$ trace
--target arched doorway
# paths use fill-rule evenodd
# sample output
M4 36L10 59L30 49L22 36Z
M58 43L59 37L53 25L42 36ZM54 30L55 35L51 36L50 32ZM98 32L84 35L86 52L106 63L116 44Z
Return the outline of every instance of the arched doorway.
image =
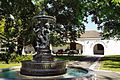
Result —
M97 44L95 45L93 51L94 49L94 55L104 55L104 46L101 44Z
M77 42L76 46L76 50L78 50L81 55L83 52L83 45L82 44L78 44Z
M70 43L70 50L75 50L80 54L84 53L83 52L83 45L78 43Z

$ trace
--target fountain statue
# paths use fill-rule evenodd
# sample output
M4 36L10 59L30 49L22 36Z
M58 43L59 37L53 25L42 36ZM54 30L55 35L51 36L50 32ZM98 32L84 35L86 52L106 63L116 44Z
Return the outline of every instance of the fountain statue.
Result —
M33 56L33 60L31 61L22 61L22 66L20 70L20 72L22 75L35 76L49 76L60 75L66 73L66 65L65 61L56 61L54 60L52 55L51 54L50 48L49 37L50 29L52 25L53 27L56 21L56 18L51 16L43 15L38 15L34 17L33 18L33 29L36 35L37 39L36 44L37 42L37 47L36 45L37 50L37 54Z

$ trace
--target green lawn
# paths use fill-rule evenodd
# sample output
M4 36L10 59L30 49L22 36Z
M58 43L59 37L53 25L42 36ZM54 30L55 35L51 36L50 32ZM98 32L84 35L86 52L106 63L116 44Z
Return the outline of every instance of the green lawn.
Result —
M20 63L13 63L7 64L3 63L5 64L1 63L0 64L0 68L8 68L16 66L20 66Z
M120 72L120 55L115 55L117 56L107 56L103 57L100 61L101 64L100 69L105 70L115 71Z
M55 56L55 59L59 60L63 60L72 61L79 61L86 57L87 56L81 56L83 55L79 56Z

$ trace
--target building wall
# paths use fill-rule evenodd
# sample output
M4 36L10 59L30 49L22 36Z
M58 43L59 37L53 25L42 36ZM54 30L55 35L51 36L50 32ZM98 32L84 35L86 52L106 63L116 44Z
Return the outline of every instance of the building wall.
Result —
M53 47L52 46L52 51L54 51L56 53L59 49L63 49L64 52L67 48L70 48L69 44L67 44L63 46Z
M97 44L101 44L104 48L104 55L120 55L120 41L116 40L104 40L96 39L92 38L94 39L86 39L82 40L78 39L80 40L75 42L81 45L77 45L76 49L81 49L82 46L82 53L83 51L82 55L95 55L94 52L94 46ZM63 50L67 49L68 46L63 46L59 47L53 47L53 51L55 51L55 52L59 49L63 49ZM99 50L99 52L103 52L101 51Z
M31 54L29 53L34 54L35 52L35 51L34 47L30 44L31 45L24 46L22 50L22 55Z
M84 48L83 55L94 55L94 47L96 44L100 44L103 45L104 49L104 55L120 55L120 41L112 40L84 40Z
M105 55L120 55L120 41L114 40L104 40L104 42L106 42L107 47L105 53Z

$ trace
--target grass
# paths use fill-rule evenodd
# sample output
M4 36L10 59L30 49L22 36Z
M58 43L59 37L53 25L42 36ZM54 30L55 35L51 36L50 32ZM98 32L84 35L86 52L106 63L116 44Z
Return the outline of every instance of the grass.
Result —
M86 57L87 56L55 56L55 59L59 60L63 60L72 61L79 61Z
M4 68L8 68L16 66L20 66L20 63L9 63L11 64L0 63L0 67L1 69Z
M107 56L103 57L100 61L101 64L100 69L105 70L115 71L120 72L120 55L115 55L117 56Z

